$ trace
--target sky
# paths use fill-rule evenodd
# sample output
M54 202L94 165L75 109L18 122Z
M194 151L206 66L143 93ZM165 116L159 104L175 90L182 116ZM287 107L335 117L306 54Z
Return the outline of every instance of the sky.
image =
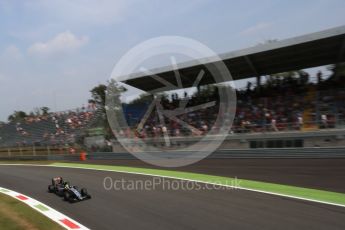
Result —
M331 28L345 24L345 0L244 0L240 1L224 0L139 0L49 0L0 0L0 121L5 121L14 110L32 111L36 107L49 106L54 112L79 107L90 98L90 90L95 86L108 80L114 66L126 52L136 45L148 39L160 36L181 36L198 40L217 53L222 53L250 47L271 39L283 39Z

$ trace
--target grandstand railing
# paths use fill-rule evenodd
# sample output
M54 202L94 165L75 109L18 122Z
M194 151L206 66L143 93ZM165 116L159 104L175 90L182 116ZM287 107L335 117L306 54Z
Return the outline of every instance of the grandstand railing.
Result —
M240 126L233 125L229 134L236 134L261 133L269 133L292 132L302 132L319 131L339 129L345 129L345 120L330 120L326 121L322 121L304 122L303 124L299 124L296 122L289 123L277 122L276 125L271 124L257 124L253 123ZM138 127L130 127L131 132L124 130L122 137L140 137L144 138L148 137L151 138L164 136L161 128L159 132L153 132L149 130L145 130L139 131L135 129ZM187 128L181 128L179 135L176 135L175 129L171 129L167 128L167 132L170 136L174 137L174 136L178 137L199 136L206 135L208 131L202 132L202 135L190 132Z

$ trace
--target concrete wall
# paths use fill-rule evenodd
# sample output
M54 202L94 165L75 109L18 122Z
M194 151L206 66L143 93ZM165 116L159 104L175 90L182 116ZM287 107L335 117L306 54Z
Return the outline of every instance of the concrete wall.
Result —
M259 133L237 134L229 135L223 142L219 149L250 149L250 141L258 141L266 143L270 140L281 140L285 142L289 140L292 141L298 140L302 141L304 147L345 147L345 129L338 130L328 130L308 132L302 132L298 131L294 132L281 132ZM169 140L174 144L179 146L176 148L183 148L188 146L199 140L201 138L191 137L181 137L175 138L173 137ZM148 145L159 146L164 146L164 138L156 138L154 139L150 139L142 140ZM122 152L126 151L123 147L118 141L113 141L113 152ZM131 141L127 146L134 148L140 148L141 146L139 141ZM202 141L200 141L200 147L209 143L206 139L205 143Z

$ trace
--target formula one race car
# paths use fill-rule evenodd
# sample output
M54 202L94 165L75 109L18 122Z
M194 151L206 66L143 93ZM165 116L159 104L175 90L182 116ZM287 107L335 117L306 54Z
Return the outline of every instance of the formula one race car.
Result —
M78 201L86 200L91 198L86 189L87 188L83 188L80 190L78 190L77 186L72 186L67 182L62 179L62 177L57 177L52 179L52 184L48 185L48 190L50 193L54 193L60 196L63 196L65 201L73 202Z

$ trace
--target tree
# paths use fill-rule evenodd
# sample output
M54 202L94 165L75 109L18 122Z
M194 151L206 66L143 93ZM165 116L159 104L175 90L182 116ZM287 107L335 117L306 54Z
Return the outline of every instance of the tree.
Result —
M121 104L120 97L123 92L127 91L127 89L123 86L121 86L113 80L112 80L108 82L108 88L106 85L102 84L99 85L90 90L92 99L88 101L97 105L98 109L96 113L96 121L92 124L90 124L90 126L97 127L103 127L106 133L106 138L108 139L113 136L109 125L106 118L106 113L105 109L106 99L107 93L112 99L110 100L115 100L120 106Z
M103 84L101 84L97 86L90 90L91 94L91 95L93 99L96 104L104 106L105 104L106 92L107 86Z
M8 121L10 122L14 122L23 121L27 116L27 114L23 111L14 111L14 113L8 117Z
M107 93L109 97L110 94L112 99L113 100L115 96L116 97L116 101L120 102L117 104L121 104L121 102L120 98L122 93L127 91L127 90L124 86L120 86L118 83L111 79L108 83L108 88L106 85L102 84L99 85L90 90L92 98L88 101L94 103L99 107L99 109L100 107L105 114L105 108Z
M105 106L107 89L111 89L112 90L116 89L119 94L123 93L124 92L128 90L123 86L121 86L113 80L110 80L108 83L108 88L107 86L103 84L99 84L99 85L90 90L93 102L94 102L98 105Z
M49 108L45 106L43 107L41 107L40 110L42 111L42 115L48 115L50 108Z

